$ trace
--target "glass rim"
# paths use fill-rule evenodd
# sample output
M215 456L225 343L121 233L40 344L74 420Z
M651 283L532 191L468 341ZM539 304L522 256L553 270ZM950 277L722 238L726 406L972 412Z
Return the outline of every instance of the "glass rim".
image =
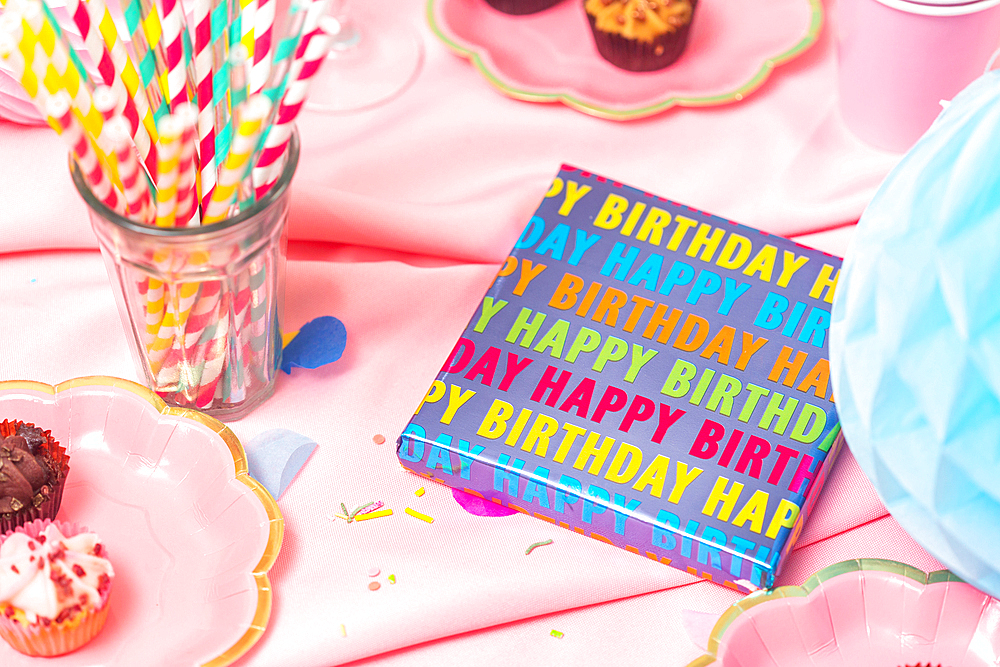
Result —
M84 179L76 161L71 152L69 156L70 174L75 187L89 208L108 221L127 231L147 236L179 239L198 236L208 233L215 234L228 230L257 215L269 207L288 189L300 158L300 142L298 130L294 127L286 152L286 159L279 178L263 197L246 210L241 210L239 214L220 222L205 226L183 227L159 227L138 222L119 214L97 199Z

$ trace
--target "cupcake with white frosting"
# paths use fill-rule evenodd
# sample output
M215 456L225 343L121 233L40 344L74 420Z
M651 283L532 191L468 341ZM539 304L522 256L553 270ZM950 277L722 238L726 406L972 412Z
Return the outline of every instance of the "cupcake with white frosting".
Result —
M103 628L108 612L108 601L114 572L103 545L96 534L74 524L60 521L36 520L9 532L0 539L0 636L18 651L27 655L51 657L71 652L93 639Z

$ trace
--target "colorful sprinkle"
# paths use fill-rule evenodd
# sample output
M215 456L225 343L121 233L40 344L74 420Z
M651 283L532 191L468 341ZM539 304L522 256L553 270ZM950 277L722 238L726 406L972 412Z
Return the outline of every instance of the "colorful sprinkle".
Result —
M380 445L385 443L386 441L385 437L384 436L380 434L376 434L373 438L373 442Z
M376 501L376 502L356 512L357 515L360 515L374 512L378 510L383 507L383 501Z
M375 504L373 500L372 502L367 503L356 508L350 515L352 519L361 512L369 507L373 506Z
M372 567L368 569L367 573L369 577L377 577L380 573L380 569L377 567Z
M342 637L346 638L347 637L346 628L344 624L340 624L340 629Z
M550 633L551 636L556 638L560 638L560 639L564 637L564 633L557 630L553 629Z
M428 523L433 523L434 519L431 517L416 511L408 507L404 509L405 513Z
M396 578L394 574L390 574L388 577L388 580L390 584L395 584L396 582Z
M549 539L544 541L534 543L529 546L525 551L525 555L529 555L533 550L541 546L549 545L553 543L553 539Z
M379 590L381 586L379 582L375 581L369 583L368 587L370 591L375 591Z
M373 519L392 515L393 511L390 509L386 509L380 511L357 515L354 518L355 521L359 521Z
M415 491L415 495L419 497L421 497L425 494L425 490L424 487L421 487Z

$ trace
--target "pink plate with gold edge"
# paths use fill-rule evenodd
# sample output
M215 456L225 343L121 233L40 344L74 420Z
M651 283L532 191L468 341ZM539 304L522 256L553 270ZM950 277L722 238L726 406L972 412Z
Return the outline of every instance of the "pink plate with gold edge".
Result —
M19 419L49 430L70 452L70 470L58 519L80 523L100 535L115 569L108 620L101 634L76 652L44 661L46 665L175 667L228 665L241 656L263 635L271 610L271 590L267 574L280 549L284 523L273 497L248 474L244 450L234 434L219 421L195 411L168 407L146 388L127 380L89 376L52 386L35 382L0 382L0 419ZM0 666L17 667L40 664L40 659L26 657L0 642Z
M706 654L691 663L687 667L897 667L920 664L947 667L983 667L1000 665L1000 602L945 571L928 573L896 561L862 559L837 563L814 574L801 586L786 586L748 596L724 613L713 629Z
M622 70L605 61L597 51L581 0L564 0L549 9L532 15L510 16L493 9L483 0L429 0L427 8L429 25L448 46L471 61L487 80L512 98L537 102L561 102L582 112L607 119L628 120L656 114L674 106L712 106L738 101L762 85L776 66L797 57L816 41L822 24L823 10L820 0L770 0L760 3L746 0L698 0L686 50L679 60L661 71L638 73Z

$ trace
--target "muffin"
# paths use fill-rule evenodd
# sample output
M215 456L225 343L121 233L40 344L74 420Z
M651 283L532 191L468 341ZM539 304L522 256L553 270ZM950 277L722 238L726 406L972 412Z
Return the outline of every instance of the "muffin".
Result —
M616 66L629 71L649 71L661 69L671 64L679 58L685 48L697 0L584 0L584 5L598 51L607 60Z
M4 420L0 425L0 535L35 519L54 519L59 509L66 477L69 470L69 458L64 448L47 432L30 423Z
M0 540L0 636L16 650L26 655L50 657L74 651L94 638L103 628L109 608L108 601L114 572L104 547L97 535L72 523L37 520L9 532Z
M485 0L489 5L501 12L513 15L522 15L535 13L546 9L559 3L562 0Z

